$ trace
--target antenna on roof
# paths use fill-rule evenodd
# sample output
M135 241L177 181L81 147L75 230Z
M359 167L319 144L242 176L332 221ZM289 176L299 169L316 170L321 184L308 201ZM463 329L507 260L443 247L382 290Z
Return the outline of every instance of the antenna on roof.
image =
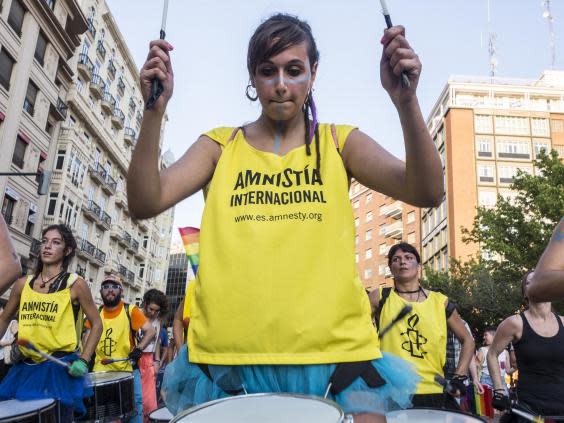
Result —
M491 29L490 1L491 0L487 0L487 12L488 34L488 42L489 64L489 68L490 70L489 74L491 78L492 82L496 75L498 63L496 56L496 47L495 43L496 43L497 36Z
M554 18L551 12L550 5L550 0L543 0L541 4L542 4L543 10L542 17L547 19L549 28L549 42L551 54L551 58L550 69L554 69L556 58L556 45L554 28L553 24Z

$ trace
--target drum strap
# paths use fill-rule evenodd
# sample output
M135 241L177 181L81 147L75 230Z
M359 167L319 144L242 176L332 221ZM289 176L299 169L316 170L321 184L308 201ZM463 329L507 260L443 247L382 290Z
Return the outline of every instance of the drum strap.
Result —
M206 375L209 380L216 383L217 384L213 379L209 370L209 368L208 364L202 363L194 363L197 364L201 371ZM223 391L229 395L238 395L240 394L245 393L244 387L236 390L230 389L226 389L222 387L218 385Z
M361 362L353 362L339 363L329 380L330 384L330 390L333 395L337 395L352 384L358 377L362 378L370 388L377 388L386 384L386 382L379 373L372 365L371 361L365 361Z

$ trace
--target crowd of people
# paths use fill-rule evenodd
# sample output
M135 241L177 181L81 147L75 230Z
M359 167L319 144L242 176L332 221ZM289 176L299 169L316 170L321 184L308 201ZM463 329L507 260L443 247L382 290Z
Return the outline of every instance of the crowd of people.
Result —
M168 310L167 296L153 288L144 294L142 308L123 302L123 281L110 273L101 282L102 305L97 306L85 280L68 270L77 246L72 232L62 224L43 229L38 264L33 274L15 280L20 270L5 227L0 228L0 292L13 287L0 320L0 341L11 344L16 330L21 357L13 361L0 384L0 400L54 398L60 403L60 421L67 422L86 414L85 399L93 395L88 379L91 372L122 371L134 379L135 410L127 421L146 421L162 400L173 415L208 401L254 393L306 394L335 401L356 422L386 422L385 413L414 406L459 412L469 391L492 391L492 406L508 411L513 406L502 376L520 370L516 391L519 403L533 414L564 415L564 334L561 317L551 312L550 300L564 297L564 219L560 222L536 269L524 279L523 292L529 308L484 333L484 345L476 354L473 335L451 299L421 285L421 259L415 246L402 242L389 249L388 260L394 286L366 293L357 275L354 246L355 226L348 192L352 177L371 189L422 208L440 205L444 191L441 161L423 118L416 95L422 64L406 39L404 27L392 26L383 33L380 78L401 120L406 154L404 163L354 126L319 123L313 89L320 56L309 24L293 16L278 13L259 25L249 43L247 97L263 107L257 120L238 127L220 127L204 133L175 164L161 171L159 164L159 140L165 108L173 93L172 46L165 40L154 40L139 76L143 98L148 99L155 78L163 89L153 106L145 111L126 181L130 214L137 219L153 217L202 189L207 194L200 235L200 262L196 276L174 318L172 343L161 323ZM312 219L292 219L293 215L316 216ZM18 327L10 322L18 315Z

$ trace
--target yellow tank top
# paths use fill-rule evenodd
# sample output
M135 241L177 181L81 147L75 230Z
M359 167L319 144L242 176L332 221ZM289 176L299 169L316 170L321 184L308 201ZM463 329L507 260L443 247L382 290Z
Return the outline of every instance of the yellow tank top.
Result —
M190 358L193 362L225 365L260 364L306 364L362 361L381 357L378 340L372 323L369 300L358 277L354 256L355 227L348 192L348 177L332 136L330 125L320 125L321 175L316 170L316 156L313 146L311 156L306 155L305 146L297 147L283 156L257 150L247 142L242 131L238 131L233 140L227 142L234 128L219 128L205 134L224 147L209 187L200 233L200 260L190 312L191 316L188 338ZM341 142L340 151L353 126L337 126L337 139Z
M406 304L410 304L414 308L406 317L395 325L381 340L381 347L382 351L394 354L414 364L417 372L422 379L417 387L416 394L443 393L443 387L436 383L434 379L436 375L444 376L444 368L446 357L446 341L447 329L445 309L447 297L441 293L430 291L426 300L422 302L407 302L392 290L383 307L380 314L380 328L386 327ZM379 291L381 299L382 287Z
M103 329L102 334L96 348L96 357L93 371L123 371L132 372L133 370L130 361L124 361L103 365L101 359L115 359L128 357L131 350L130 334L131 334L130 320L128 319L124 305L119 314L115 317L110 319L106 318L104 308L100 313L103 325Z
M70 292L71 287L78 277L78 274L70 274L65 288L57 292L47 294L34 291L29 285L34 275L28 276L24 285L20 299L19 314L19 337L30 341L41 351L52 355L55 351L70 352L76 350L78 344L73 310ZM23 354L37 362L45 361L40 355L26 348L22 348Z

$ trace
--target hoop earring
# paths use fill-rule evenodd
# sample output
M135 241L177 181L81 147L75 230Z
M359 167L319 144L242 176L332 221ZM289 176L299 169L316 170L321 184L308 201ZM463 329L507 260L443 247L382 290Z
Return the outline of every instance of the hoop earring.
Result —
M251 101L255 102L258 98L258 94L256 93L256 89L254 88L250 82L249 83L248 85L247 85L245 93L247 98ZM251 89L255 90L254 92L254 96L253 96L249 93Z

